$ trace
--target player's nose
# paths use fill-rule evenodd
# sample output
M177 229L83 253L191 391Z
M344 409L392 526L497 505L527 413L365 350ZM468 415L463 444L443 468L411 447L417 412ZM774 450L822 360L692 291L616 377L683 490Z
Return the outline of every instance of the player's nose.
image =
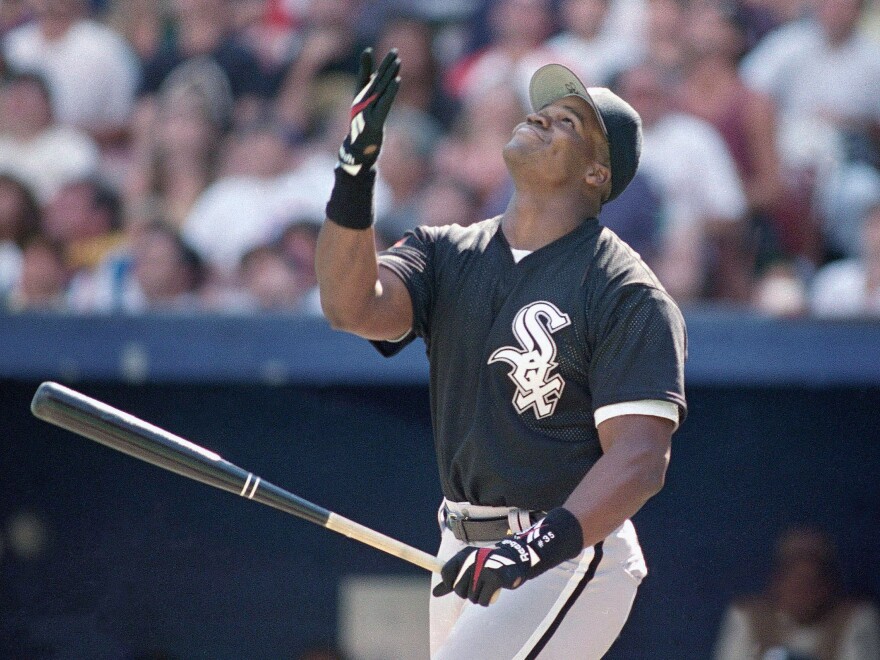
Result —
M543 128L548 128L550 123L549 118L544 114L540 112L531 112L526 117L526 122L531 124L535 124L540 126Z

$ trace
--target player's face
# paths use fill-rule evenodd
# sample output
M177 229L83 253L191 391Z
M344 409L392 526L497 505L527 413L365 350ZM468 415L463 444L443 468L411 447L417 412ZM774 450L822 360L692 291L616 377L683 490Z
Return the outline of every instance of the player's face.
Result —
M581 97L571 96L562 98L527 116L526 120L515 127L512 137L505 150L506 154L515 154L522 160L538 164L544 175L564 179L581 178L585 170L599 159L598 146L599 140L604 140L595 114L590 106Z

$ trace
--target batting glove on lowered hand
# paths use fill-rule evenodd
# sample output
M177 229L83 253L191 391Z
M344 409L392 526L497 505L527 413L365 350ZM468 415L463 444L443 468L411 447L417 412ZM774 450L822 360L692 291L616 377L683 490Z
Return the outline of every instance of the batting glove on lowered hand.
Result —
M469 547L462 550L446 563L441 571L442 581L433 589L433 595L439 597L454 592L460 597L487 607L501 588L515 589L525 582L577 555L583 548L583 538L580 524L571 512L559 506L548 512L547 516L524 532L503 539L494 546L482 548Z
M371 47L362 51L360 66L358 87L359 91L355 97L351 107L349 132L339 150L339 166L354 177L364 169L369 170L375 165L381 146L386 118L400 85L399 73L400 65L396 50L390 50L373 73L373 53Z

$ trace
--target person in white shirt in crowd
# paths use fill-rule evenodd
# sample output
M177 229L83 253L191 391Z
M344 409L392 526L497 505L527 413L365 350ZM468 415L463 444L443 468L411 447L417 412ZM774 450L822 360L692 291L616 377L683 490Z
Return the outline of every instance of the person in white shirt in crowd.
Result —
M207 263L217 283L232 283L242 258L251 249L269 242L283 230L290 218L302 216L320 216L323 212L322 195L331 191L334 177L319 166L332 160L336 154L302 149L291 149L276 125L270 123L252 126L232 140L221 164L221 176L198 197L182 226L182 235ZM381 201L388 197L384 187L378 206L380 213L388 206Z
M2 54L11 69L19 71L34 70L44 74L52 91L54 109L59 122L77 126L90 132L101 144L114 143L124 134L133 106L140 75L139 63L133 50L121 36L101 23L86 17L87 3L83 0L30 0L35 19L9 32L2 41Z
M41 205L47 203L67 182L95 174L100 166L100 153L97 145L88 134L72 126L62 125L54 120L49 86L41 75L34 73L15 74L0 90L0 172L10 174L26 183L36 194Z
M821 209L824 231L831 250L855 256L858 249L857 235L864 213L852 212L853 202L877 186L876 167L880 165L880 44L860 30L860 21L867 0L810 0L805 5L811 12L804 19L787 24L767 36L742 60L741 73L746 84L772 97L779 109L779 147L783 164L791 176L813 179Z
M857 317L880 317L880 198L866 215L861 232L861 250L859 256L833 261L822 267L815 275L810 285L809 304L811 313L817 317L830 318Z
M229 277L233 275L243 255L251 249L267 241L273 230L272 223L277 212L279 179L286 173L291 165L292 154L278 129L270 124L264 124L233 134L221 159L219 176L195 201L182 226L182 234L220 276Z
M624 72L618 80L619 92L641 114L643 125L641 168L658 186L664 208L656 270L662 283L679 304L690 302L702 296L713 273L713 267L720 257L731 251L738 254L744 250L744 219L747 208L746 196L733 159L720 134L711 124L694 116L675 110L671 97L672 83L665 69L651 62L646 62ZM739 293L730 290L723 297L739 297ZM742 259L742 268L749 269L748 260ZM730 287L742 283L727 282Z

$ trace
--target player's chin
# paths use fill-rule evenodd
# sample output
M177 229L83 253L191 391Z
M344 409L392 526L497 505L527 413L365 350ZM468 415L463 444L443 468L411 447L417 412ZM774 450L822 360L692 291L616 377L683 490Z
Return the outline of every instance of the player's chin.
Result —
M506 162L510 165L533 161L543 146L543 142L533 137L524 136L523 133L528 133L528 131L515 132L503 150L503 155Z

